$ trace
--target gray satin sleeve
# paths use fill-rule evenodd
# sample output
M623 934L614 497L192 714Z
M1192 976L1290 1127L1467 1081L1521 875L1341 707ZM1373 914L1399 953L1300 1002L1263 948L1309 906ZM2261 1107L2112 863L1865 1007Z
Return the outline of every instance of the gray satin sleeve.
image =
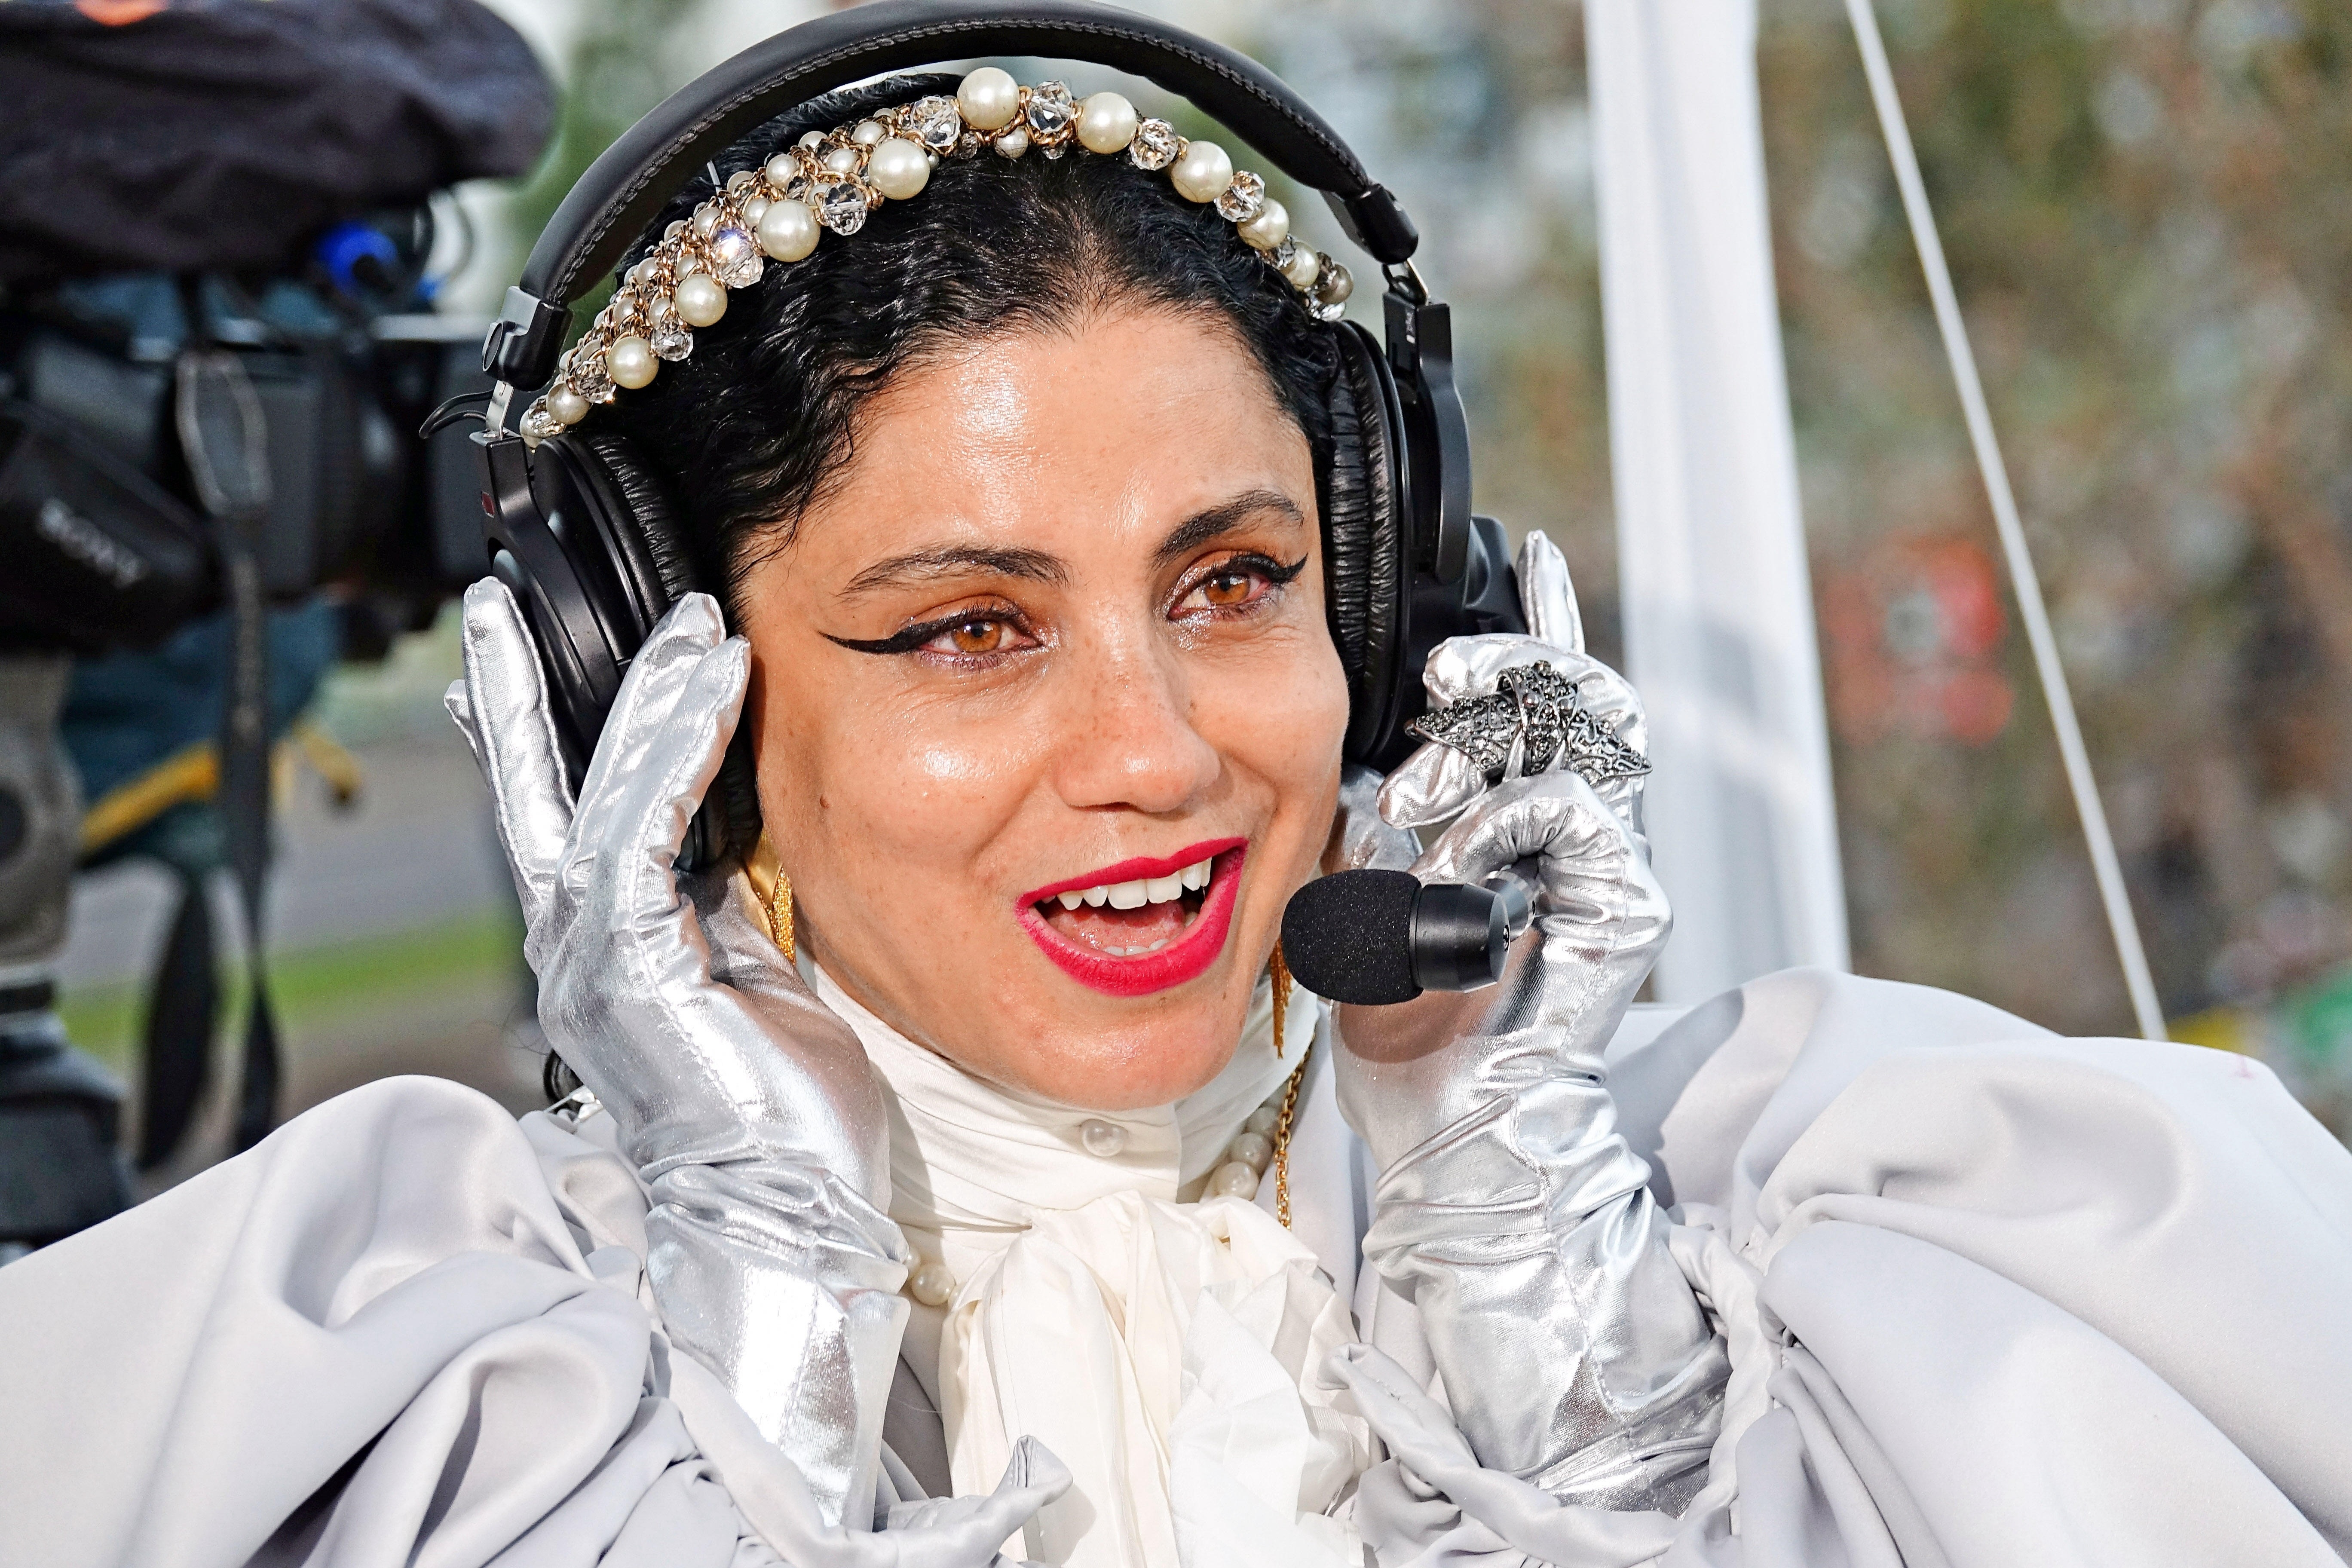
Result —
M1617 1132L1601 1053L1670 929L1670 914L1637 838L1572 774L1510 782L1479 801L1415 868L1427 880L1477 880L1503 867L1538 858L1540 913L1498 986L1471 994L1431 994L1396 1007L1341 1009L1342 1104L1381 1167L1364 1257L1416 1304L1452 1414L1483 1466L1532 1482L1561 1499L1604 1508L1678 1511L1702 1482L1728 1362L1666 1244L1666 1223L1647 1186L1649 1168Z

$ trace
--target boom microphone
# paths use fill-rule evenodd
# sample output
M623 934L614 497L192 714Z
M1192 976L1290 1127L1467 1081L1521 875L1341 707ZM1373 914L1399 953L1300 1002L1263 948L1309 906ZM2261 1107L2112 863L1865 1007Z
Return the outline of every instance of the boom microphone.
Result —
M1409 1001L1425 990L1468 991L1496 983L1503 973L1510 941L1527 921L1526 899L1515 881L1499 892L1485 887L1450 883L1423 883L1404 870L1361 869L1338 873L1307 883L1290 900L1283 916L1281 939L1284 960L1296 980L1318 995L1344 1004L1383 1005Z

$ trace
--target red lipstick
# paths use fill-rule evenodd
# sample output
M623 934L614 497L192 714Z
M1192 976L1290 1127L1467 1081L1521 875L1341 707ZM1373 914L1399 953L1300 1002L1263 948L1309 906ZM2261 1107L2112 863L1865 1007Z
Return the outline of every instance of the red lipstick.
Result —
M1097 991L1118 996L1144 995L1184 984L1204 973L1223 952L1229 933L1247 840L1235 837L1201 842L1168 857L1134 858L1046 885L1022 897L1016 912L1024 928L1049 959L1073 978ZM1165 947L1143 955L1116 956L1072 942L1049 926L1034 906L1057 893L1107 883L1169 876L1204 858L1213 859L1212 876L1201 909L1191 924Z

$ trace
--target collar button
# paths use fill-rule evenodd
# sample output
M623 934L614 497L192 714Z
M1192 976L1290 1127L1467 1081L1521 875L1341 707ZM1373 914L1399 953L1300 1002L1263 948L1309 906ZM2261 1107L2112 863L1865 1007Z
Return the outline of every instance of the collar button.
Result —
M1080 1124L1079 1132L1080 1141L1087 1152L1098 1158L1108 1159L1116 1157L1123 1151L1128 1140L1128 1133L1123 1127L1101 1119L1088 1119Z

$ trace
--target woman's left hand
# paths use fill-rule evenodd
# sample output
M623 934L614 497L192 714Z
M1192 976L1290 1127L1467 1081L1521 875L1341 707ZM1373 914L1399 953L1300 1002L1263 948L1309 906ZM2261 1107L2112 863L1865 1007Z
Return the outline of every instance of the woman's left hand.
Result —
M1712 1423L1722 1356L1664 1245L1665 1226L1646 1188L1647 1168L1614 1131L1604 1050L1671 929L1671 915L1639 829L1642 709L1622 679L1583 654L1563 564L1541 534L1531 534L1518 563L1531 636L1461 637L1442 645L1430 662L1431 731L1465 742L1424 744L1379 791L1389 833L1454 815L1454 824L1410 868L1424 881L1479 884L1507 869L1533 875L1534 928L1516 945L1502 982L1486 991L1428 994L1394 1006L1339 1008L1335 1083L1339 1106L1380 1168L1375 1221L1362 1240L1364 1258L1416 1303L1456 1416L1479 1461L1559 1497L1615 1507L1668 1505L1689 1491L1692 1461ZM1359 790L1341 842L1370 842ZM1561 720L1563 682L1591 721ZM1536 682L1510 671L1545 666Z

